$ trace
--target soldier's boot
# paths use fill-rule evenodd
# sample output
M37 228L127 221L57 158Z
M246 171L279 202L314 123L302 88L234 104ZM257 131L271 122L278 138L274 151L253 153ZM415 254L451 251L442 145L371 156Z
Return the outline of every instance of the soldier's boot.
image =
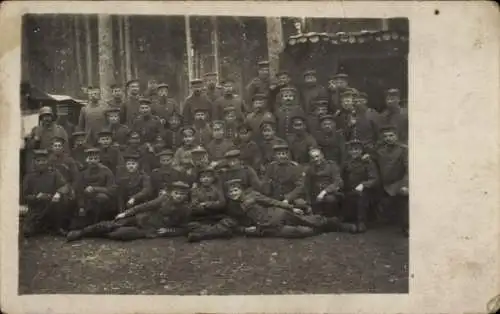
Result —
M321 228L323 232L348 232L353 233L357 231L357 229L356 224L342 222L339 218L335 217L325 217L326 221L322 228Z
M189 231L185 228L177 227L169 227L165 228L162 228L157 231L157 237L172 237L185 236L188 232Z
M259 237L263 236L263 234L262 230L261 230L255 226L252 226L246 227L239 226L235 228L235 232L236 234L248 237Z
M304 238L316 235L319 233L313 228L304 226L294 226L286 225L277 230L274 234L274 236L278 237L287 238Z
M66 238L67 242L75 241L81 239L85 237L103 237L114 230L120 226L114 221L103 221L98 223L88 226L80 230L74 230L67 233Z
M218 222L217 224L213 225L202 226L195 230L191 231L188 235L188 242L198 242L204 240L208 240L220 238L231 238L233 234L233 231L236 227L236 223L233 219L225 218Z

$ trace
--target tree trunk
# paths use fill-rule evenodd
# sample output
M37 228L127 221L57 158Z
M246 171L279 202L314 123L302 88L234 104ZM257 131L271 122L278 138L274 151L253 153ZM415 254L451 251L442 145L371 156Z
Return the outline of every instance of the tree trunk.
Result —
M119 58L120 59L115 62L117 66L117 68L119 63L120 74L120 78L121 82L125 82L127 80L126 77L125 51L125 46L124 25L124 17L120 16L117 17L118 37L118 54Z
M85 27L86 49L86 57L87 79L87 85L90 86L93 84L93 73L92 68L93 64L92 47L92 40L90 24L90 16L84 17L85 19Z
M267 29L268 51L269 56L270 68L270 73L272 77L278 72L279 68L279 55L282 50L283 46L283 33L281 19L280 17L266 17Z
M219 52L219 43L218 24L217 17L212 17L213 35L213 44L214 68L214 72L217 73L217 77L218 81L220 80L219 73L220 69Z
M126 16L122 19L124 19L124 39L125 61L125 73L126 81L132 79L131 54L131 44L130 23L129 18L130 17Z
M99 44L98 48L99 54L99 80L100 86L102 93L102 99L106 100L110 98L111 96L110 84L114 81L114 73L112 31L112 20L110 15L98 15L98 26Z
M190 18L189 16L185 16L185 24L186 44L186 51L188 67L188 76L189 82L193 79L193 61L192 46L192 42L190 24Z
M79 17L80 16L76 15L72 18L74 19L75 39L75 56L77 68L78 86L76 87L80 88L84 82L84 75L82 67L82 62L83 62L82 58L81 47L81 32L79 20ZM79 95L80 91L78 91Z

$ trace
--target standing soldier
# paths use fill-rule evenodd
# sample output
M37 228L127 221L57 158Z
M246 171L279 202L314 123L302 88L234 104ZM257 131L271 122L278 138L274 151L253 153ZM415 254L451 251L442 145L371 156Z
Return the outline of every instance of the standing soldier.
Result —
M151 195L152 189L150 177L139 169L139 160L140 156L136 154L128 154L124 156L126 172L117 177L118 193L118 209L120 213L127 209L140 204L148 200Z
M64 206L61 202L68 189L67 185L62 176L59 172L48 166L48 150L34 150L34 171L25 175L22 185L22 201L28 205L28 210L23 223L23 232L25 236L31 236L49 231L53 231L61 233Z
M101 91L99 88L89 87L88 92L89 101L87 105L81 109L80 113L78 126L79 130L84 130L87 134L87 143L90 145L95 145L97 141L97 133L103 129L106 125L105 111L107 107L107 105L101 101Z
M71 155L77 164L78 170L81 171L85 168L86 164L86 158L85 149L90 148L86 143L86 133L83 131L77 131L72 134L72 138L73 146L71 150Z
M322 97L324 98L328 96L326 89L317 82L317 75L315 70L309 70L304 72L304 87L301 94L303 96L302 103L303 108L304 112L308 115L310 114L314 107L313 102L314 101Z
M291 82L291 78L288 72L283 69L276 74L277 78L276 84L271 84L271 87L268 99L268 103L270 111L277 115L277 109L281 106L282 98L281 93L284 88L292 88L296 90L297 98L298 103L300 98L296 89Z
M111 131L103 130L98 133L98 137L99 159L100 163L110 169L114 175L117 175L122 169L124 162L122 154L118 148L113 146L112 134Z
M320 118L325 115L329 114L329 110L328 101L327 99L319 99L312 101L312 103L313 108L312 112L308 114L307 123L310 133L314 136L316 136L316 133L320 131Z
M301 112L304 116L303 110L299 102L298 94L296 89L292 87L287 87L283 88L278 96L281 101L279 106L276 110L276 116L278 125L277 130L278 136L283 138L287 138L290 133L291 120L291 116Z
M87 167L80 174L79 179L76 185L76 195L78 207L78 214L73 223L73 229L77 229L89 225L105 220L110 219L115 215L116 208L115 203L116 188L114 175L110 169L100 163L100 151L96 148L90 148L86 150L87 158Z
M48 160L49 166L50 167L57 171L63 176L64 180L68 185L69 191L68 189L67 197L74 199L74 189L76 182L78 178L79 172L78 166L75 160L70 156L69 152L64 151L65 139L62 137L54 137L51 149Z
M121 109L124 105L124 98L122 89L119 85L115 84L110 85L112 97L107 103L107 106L111 108L116 108Z
M223 95L216 100L214 104L214 112L213 116L216 119L222 119L223 117L224 111L226 107L234 107L238 116L243 117L244 113L248 111L244 102L240 96L235 95L235 89L234 85L235 83L233 79L228 78L221 82L223 89Z
M348 75L343 73L339 73L334 75L329 79L328 84L328 90L330 107L330 111L335 114L339 110L341 109L341 95L345 90L349 88L348 85Z
M314 137L307 132L306 122L305 118L301 113L292 115L291 122L292 133L288 137L288 143L290 147L291 155L293 160L302 165L308 163L309 159L309 151L314 148L319 147Z
M68 137L67 140L70 140L69 135L70 137L72 133L76 131L76 126L70 121L69 116L69 106L66 104L58 104L57 107L57 119L56 124L59 125L64 128ZM71 141L69 141L69 142L65 144L67 148L71 147Z
M212 103L204 93L203 95L203 81L199 79L195 79L191 81L192 94L186 98L183 107L183 115L185 125L192 125L194 118L194 113L196 109L202 108L206 110L212 114L213 107ZM211 121L212 119L212 115L209 119Z
M386 106L384 110L380 113L376 115L375 120L375 124L376 130L380 133L382 126L387 125L391 125L395 126L397 133L399 142L407 144L408 142L408 116L407 109L400 106L400 99L401 97L399 89L393 89L395 88L387 90L386 95Z
M240 150L243 163L253 167L256 171L260 172L262 168L262 154L259 147L256 142L252 139L253 137L251 127L244 123L239 126L238 131L238 135L235 143L238 150Z
M273 147L277 144L283 144L287 142L280 137L276 136L275 130L276 124L274 118L270 117L263 120L260 127L261 137L261 141L257 144L259 144L263 159L263 166L265 167L274 160L274 152Z
M187 233L187 224L191 212L189 206L190 199L189 192L190 186L183 182L174 182L171 186L168 194L164 194L151 201L135 206L117 215L115 220L103 221L69 233L67 237L67 241L74 241L86 237L105 237L110 239L123 241L144 238L152 238L174 236L179 236Z
M356 232L362 233L366 231L366 221L367 213L370 203L370 193L377 183L378 177L378 173L375 163L369 158L363 158L363 143L358 140L354 140L347 143L347 148L349 155L348 159L342 170L344 181L344 187L345 195L342 204L344 217L350 219L354 219Z
M170 149L166 149L155 155L159 160L159 164L160 166L152 171L151 176L152 190L152 194L156 197L159 195L160 191L165 190L169 184L173 182L172 180L172 176L173 169L172 171L173 151Z
M388 125L380 128L382 139L382 143L375 156L380 172L380 181L383 188L383 200L387 207L397 211L397 215L400 221L404 233L407 237L409 224L408 217L408 197L409 193L408 184L408 149L406 145L399 142L396 126Z
M141 138L139 133L135 131L130 131L128 139L128 145L124 151L124 154L138 154L140 157L139 162L140 160L140 167L142 171L149 174L156 163L156 159L154 155L154 150L141 143Z
M223 111L224 116L225 128L225 137L233 141L236 140L238 127L243 121L242 117L238 115L238 113L235 107L233 106L228 106L224 108L224 113Z
M252 111L246 115L245 123L251 127L255 140L258 141L260 133L260 126L264 118L266 117L273 116L271 112L267 110L267 103L266 105L267 97L263 94L255 94L252 98Z
M189 153L197 146L195 140L196 142L196 130L191 126L186 126L181 129L182 139L182 146L178 148L176 152L175 153L174 158L176 161L180 161L185 152Z
M177 103L173 98L169 97L169 88L168 84L160 83L157 88L157 96L152 99L153 106L152 110L154 115L157 115L161 120L164 125L169 117L175 112L179 110L179 107Z
M272 198L278 200L294 205L296 207L300 208L305 206L304 193L304 175L303 168L297 163L290 160L289 149L288 144L278 144L273 147L275 154L275 160L267 166L263 181L265 188L266 194Z
M149 79L147 83L147 88L144 94L144 96L150 99L155 98L157 95L157 90L158 84L156 80L157 79Z
M336 120L336 124L337 128L343 131L345 136L355 123L356 111L355 113L354 101L357 97L358 91L352 88L349 88L340 93L340 107L335 113Z
M126 82L127 96L121 114L121 122L129 127L131 127L135 119L139 113L139 103L140 83L138 79L133 79Z
M257 191L262 191L262 184L255 170L251 166L243 164L240 158L241 154L239 150L231 150L225 154L226 164L227 162L227 168L224 172L220 177L222 178L221 183L223 184L228 181L234 179L241 179L245 188L251 188Z
M131 128L139 133L143 142L146 146L152 150L152 144L158 134L162 131L163 127L159 117L152 114L151 103L150 99L144 98L140 98L139 114L134 121Z
M68 137L66 132L63 127L54 122L54 115L52 109L49 107L42 107L39 111L39 125L35 126L32 130L27 140L27 148L32 150L35 149L49 149L52 144L52 139L57 136L58 137L63 137L65 140L65 149L69 148Z
M217 73L211 72L213 73L206 73L204 76L204 89L205 93L209 100L213 103L221 96L220 92L217 89Z
M196 144L199 145L206 146L211 140L211 136L212 132L208 120L209 114L207 110L203 108L197 108L194 112L194 121L193 126L195 130L195 135L196 133L195 140Z
M171 148L175 152L182 144L182 139L181 128L183 124L182 120L182 116L175 110L169 118L168 118L163 130L161 131L167 147Z
M246 99L247 103L251 102L256 94L260 94L265 95L266 98L269 94L270 76L269 65L269 61L259 61L258 64L258 76L252 79L250 83L246 86ZM266 108L269 110L271 108Z
M368 99L368 95L363 92L359 92L356 96L354 100L354 104L355 114L350 127L347 134L346 133L346 138L353 140L354 139L358 139L362 142L365 149L367 153L372 153L377 141L377 137L378 137L374 121L376 118L377 113L372 109L367 107Z
M225 122L220 120L216 120L212 122L212 139L206 147L211 160L217 162L221 161L224 157L225 153L236 148L232 140L225 137Z
M112 135L112 141L114 146L118 148L122 151L124 150L127 144L128 138L128 134L131 130L125 125L120 123L120 108L115 107L110 107L105 111L107 123L106 129L110 131Z
M345 145L345 138L342 131L336 129L336 125L334 116L330 115L325 115L320 118L320 130L315 134L315 138L318 145L327 160L334 161L337 165L341 167L344 163L346 158Z

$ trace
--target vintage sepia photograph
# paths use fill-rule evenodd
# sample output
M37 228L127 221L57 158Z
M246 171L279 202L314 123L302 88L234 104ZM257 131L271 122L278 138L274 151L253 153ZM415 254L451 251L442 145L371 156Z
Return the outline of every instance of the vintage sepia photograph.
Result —
M20 148L19 294L160 294L207 295L375 293L408 293L409 236L408 127L408 82L409 20L403 16L384 19L236 16L26 14L22 20L22 46L20 94L22 129Z

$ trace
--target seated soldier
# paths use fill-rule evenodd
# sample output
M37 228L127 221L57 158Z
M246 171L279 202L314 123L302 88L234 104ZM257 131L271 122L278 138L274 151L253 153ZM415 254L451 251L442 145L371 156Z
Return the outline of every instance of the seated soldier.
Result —
M309 151L313 148L317 148L318 146L315 139L308 133L305 118L302 114L295 114L291 116L291 130L289 135L287 139L290 149L291 159L302 165L308 163L309 159Z
M349 156L343 168L344 188L344 198L342 204L343 220L354 221L356 228L356 232L361 233L366 231L366 220L369 203L370 190L374 187L378 179L378 174L376 166L370 158L363 158L363 143L358 140L354 140L347 143L348 151Z
M117 147L120 151L124 150L127 144L128 136L130 129L125 125L120 123L120 115L121 111L120 108L115 107L111 107L105 110L107 124L106 128L111 132L113 146Z
M192 190L191 207L191 215L189 227L188 241L193 242L210 239L231 237L233 233L233 229L236 225L234 221L224 216L225 208L225 198L221 186L216 182L215 169L211 166L201 169L198 173L198 185Z
M28 237L43 233L50 231L58 233L64 233L61 217L63 217L62 212L65 211L63 199L68 190L68 186L63 177L57 170L53 169L48 166L48 150L34 150L33 171L24 176L22 186L22 201L26 203L28 207L28 211L24 219L22 229L23 234Z
M196 145L200 145L205 146L211 141L212 132L209 125L209 114L207 108L195 108L194 111L194 117L193 126L195 130L195 141Z
M170 186L168 194L163 194L151 201L135 206L116 216L115 220L103 221L72 232L68 233L67 238L68 241L74 241L86 237L104 237L116 240L133 240L143 238L150 238L185 235L188 232L186 228L190 214L189 201L189 192L190 186L184 182L175 182Z
M301 238L311 236L321 232L338 231L340 227L337 219L314 215L307 215L301 210L288 203L279 201L265 196L251 189L245 189L241 180L236 179L225 182L226 187L227 207L227 215L236 222L240 231L248 235L270 237Z
M191 157L193 162L194 170L197 176L198 171L206 167L210 164L210 161L209 156L205 148L201 146L196 146L191 152Z
M221 184L223 184L227 181L234 179L241 179L245 188L251 188L261 192L262 188L262 183L254 169L250 166L242 164L240 157L241 155L239 150L232 150L227 152L225 156L227 167L224 172L221 172L220 176L221 180Z
M111 131L103 130L98 133L98 146L100 153L100 163L110 169L115 176L122 168L124 163L122 154L118 148L112 146L113 141Z
M120 175L117 179L118 191L118 208L119 212L123 212L126 209L147 201L151 195L152 190L150 177L139 169L139 160L140 156L135 154L128 154L124 156L125 162L125 172Z
M240 116L235 107L231 105L232 106L228 106L223 109L223 118L225 125L225 137L233 141L235 140L237 133L237 128L243 121L241 120L243 120L242 116Z
M129 135L127 148L124 150L124 154L139 154L140 158L139 162L141 170L146 173L149 174L154 167L156 163L156 159L154 154L154 150L141 143L141 138L139 133L135 131L130 131Z
M78 170L82 171L86 165L86 157L85 150L89 148L90 148L86 143L86 133L82 131L79 131L72 134L73 140L72 139L73 146L71 150L71 155L77 164Z
M166 149L156 155L159 160L159 168L154 169L151 174L152 193L155 197L159 195L160 191L165 190L168 185L174 181L172 181L173 171L172 167L173 155L173 151L169 149Z
M308 211L308 207L303 199L305 190L304 189L304 176L303 167L297 163L290 160L290 156L287 144L278 144L274 146L275 156L275 160L268 165L263 180L265 194L272 198L291 204L298 208Z
M72 223L72 229L79 228L109 219L116 214L116 201L115 203L116 189L115 178L111 170L107 167L100 163L100 153L98 148L90 148L86 150L87 158L87 167L80 173L78 182L76 184L76 197L79 211Z
M238 149L240 150L243 163L252 167L257 171L260 172L263 170L262 163L262 155L259 147L253 139L251 127L244 123L238 127L238 132L235 144Z
M212 122L212 139L207 146L207 150L211 159L216 162L217 162L223 159L226 152L230 150L235 149L235 146L232 140L225 137L225 122L221 120L216 120Z
M182 143L181 147L179 147L175 153L174 157L174 161L175 160L179 162L181 157L182 156L187 152L189 153L197 146L195 140L196 142L196 130L191 126L186 126L181 129L182 139Z
M323 115L320 119L320 128L315 134L316 141L319 147L324 154L325 158L334 162L341 167L344 163L346 158L345 147L345 138L341 130L337 130L335 122L335 118L331 115Z
M260 128L261 132L261 140L258 144L262 153L263 159L262 163L264 167L265 167L274 160L274 152L273 147L277 144L283 144L287 142L285 140L275 135L275 129L276 125L273 118L264 119L262 123Z
M299 114L305 117L305 114L300 103L300 98L297 90L293 87L286 87L281 89L279 96L281 100L280 106L276 109L277 127L277 133L279 137L283 138L287 138L291 132L290 128L292 115L296 116Z

